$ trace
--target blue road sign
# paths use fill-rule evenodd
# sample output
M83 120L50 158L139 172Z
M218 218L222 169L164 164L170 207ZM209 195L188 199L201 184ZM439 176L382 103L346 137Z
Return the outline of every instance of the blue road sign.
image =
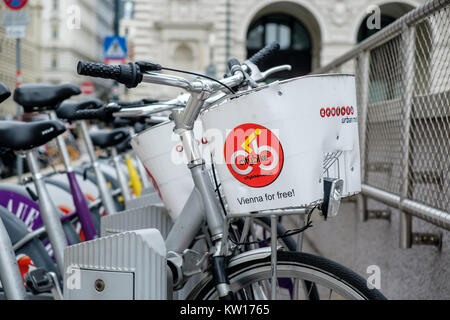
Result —
M105 37L104 44L104 58L107 59L125 59L127 56L127 52L126 39L125 37L113 36L107 36L109 37Z

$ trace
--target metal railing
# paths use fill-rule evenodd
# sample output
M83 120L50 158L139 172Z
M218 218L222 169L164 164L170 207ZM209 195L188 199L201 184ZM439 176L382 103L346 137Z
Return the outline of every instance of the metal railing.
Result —
M400 228L401 233L400 242L401 247L411 247L412 215L450 231L450 0L437 0L428 2L398 19L393 23L364 41L345 54L312 73L346 72L355 74L357 89L362 170L362 195L358 199L358 211L363 221L367 218L366 208L366 197L372 198L399 209L401 213Z

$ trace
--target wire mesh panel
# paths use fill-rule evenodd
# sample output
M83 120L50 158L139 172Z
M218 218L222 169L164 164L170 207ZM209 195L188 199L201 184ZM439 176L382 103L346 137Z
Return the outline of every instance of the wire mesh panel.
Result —
M398 36L370 52L368 95L366 130L366 178L365 183L396 194L400 193L401 180L402 138L402 105L401 100L402 70L401 37Z
M415 27L414 76L413 85L409 89L413 91L410 138L411 150L409 160L408 180L409 178L408 198L450 213L450 77L450 5L432 14L421 20Z
M411 202L423 212L414 212L417 216L437 225L450 229L450 22L450 0L433 0L412 11L362 43L349 52L316 71L316 73L335 72L349 72L353 69L356 77L358 108L362 112L359 121L363 184L380 190L389 197Z

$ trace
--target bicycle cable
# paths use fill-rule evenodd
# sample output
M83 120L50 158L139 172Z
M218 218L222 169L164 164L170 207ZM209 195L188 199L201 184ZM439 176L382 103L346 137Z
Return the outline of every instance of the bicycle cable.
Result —
M218 83L227 89L233 94L237 93L231 88L222 82L212 77L207 76L202 74L197 73L183 70L165 67L161 67L162 70L164 70L182 73L193 75L200 77L202 77Z
M277 236L277 239L280 239L295 235L296 234L303 232L309 228L313 227L313 225L311 219L312 212L317 208L317 205L311 209L308 213L308 216L306 225L301 228L294 229L288 230L281 235ZM251 241L245 242L238 242L230 238L230 241L237 246L243 245L260 244L270 242L271 238L270 236L269 238L262 240Z
M227 215L227 213L225 209L225 205L224 205L220 190L219 191L220 186L218 183L218 182L215 171L215 167L213 161L213 157L211 153L211 161L212 171L211 169L213 176L214 182L216 187L216 191L218 195L220 202L222 208L225 215Z

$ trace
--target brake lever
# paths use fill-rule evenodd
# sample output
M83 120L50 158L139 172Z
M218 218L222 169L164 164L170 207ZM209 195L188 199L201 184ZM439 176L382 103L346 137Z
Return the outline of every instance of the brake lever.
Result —
M267 77L275 73L283 71L291 71L292 69L291 65L285 64L287 65L282 65L271 68L261 73L262 77L261 81L265 80ZM259 82L258 80L255 81Z
M258 82L258 79L262 79L262 74L258 67L253 63L249 60L246 60L243 64L244 71L248 74L250 74L251 78L256 82Z
M110 103L105 106L104 105L105 111L112 113L120 111L123 108L120 105L114 102L113 102L111 103Z
M250 69L252 79L256 82L261 82L267 79L267 77L275 73L283 71L289 71L292 69L291 65L282 65L271 68L263 72L261 72L257 66L247 59L244 63L246 68Z

